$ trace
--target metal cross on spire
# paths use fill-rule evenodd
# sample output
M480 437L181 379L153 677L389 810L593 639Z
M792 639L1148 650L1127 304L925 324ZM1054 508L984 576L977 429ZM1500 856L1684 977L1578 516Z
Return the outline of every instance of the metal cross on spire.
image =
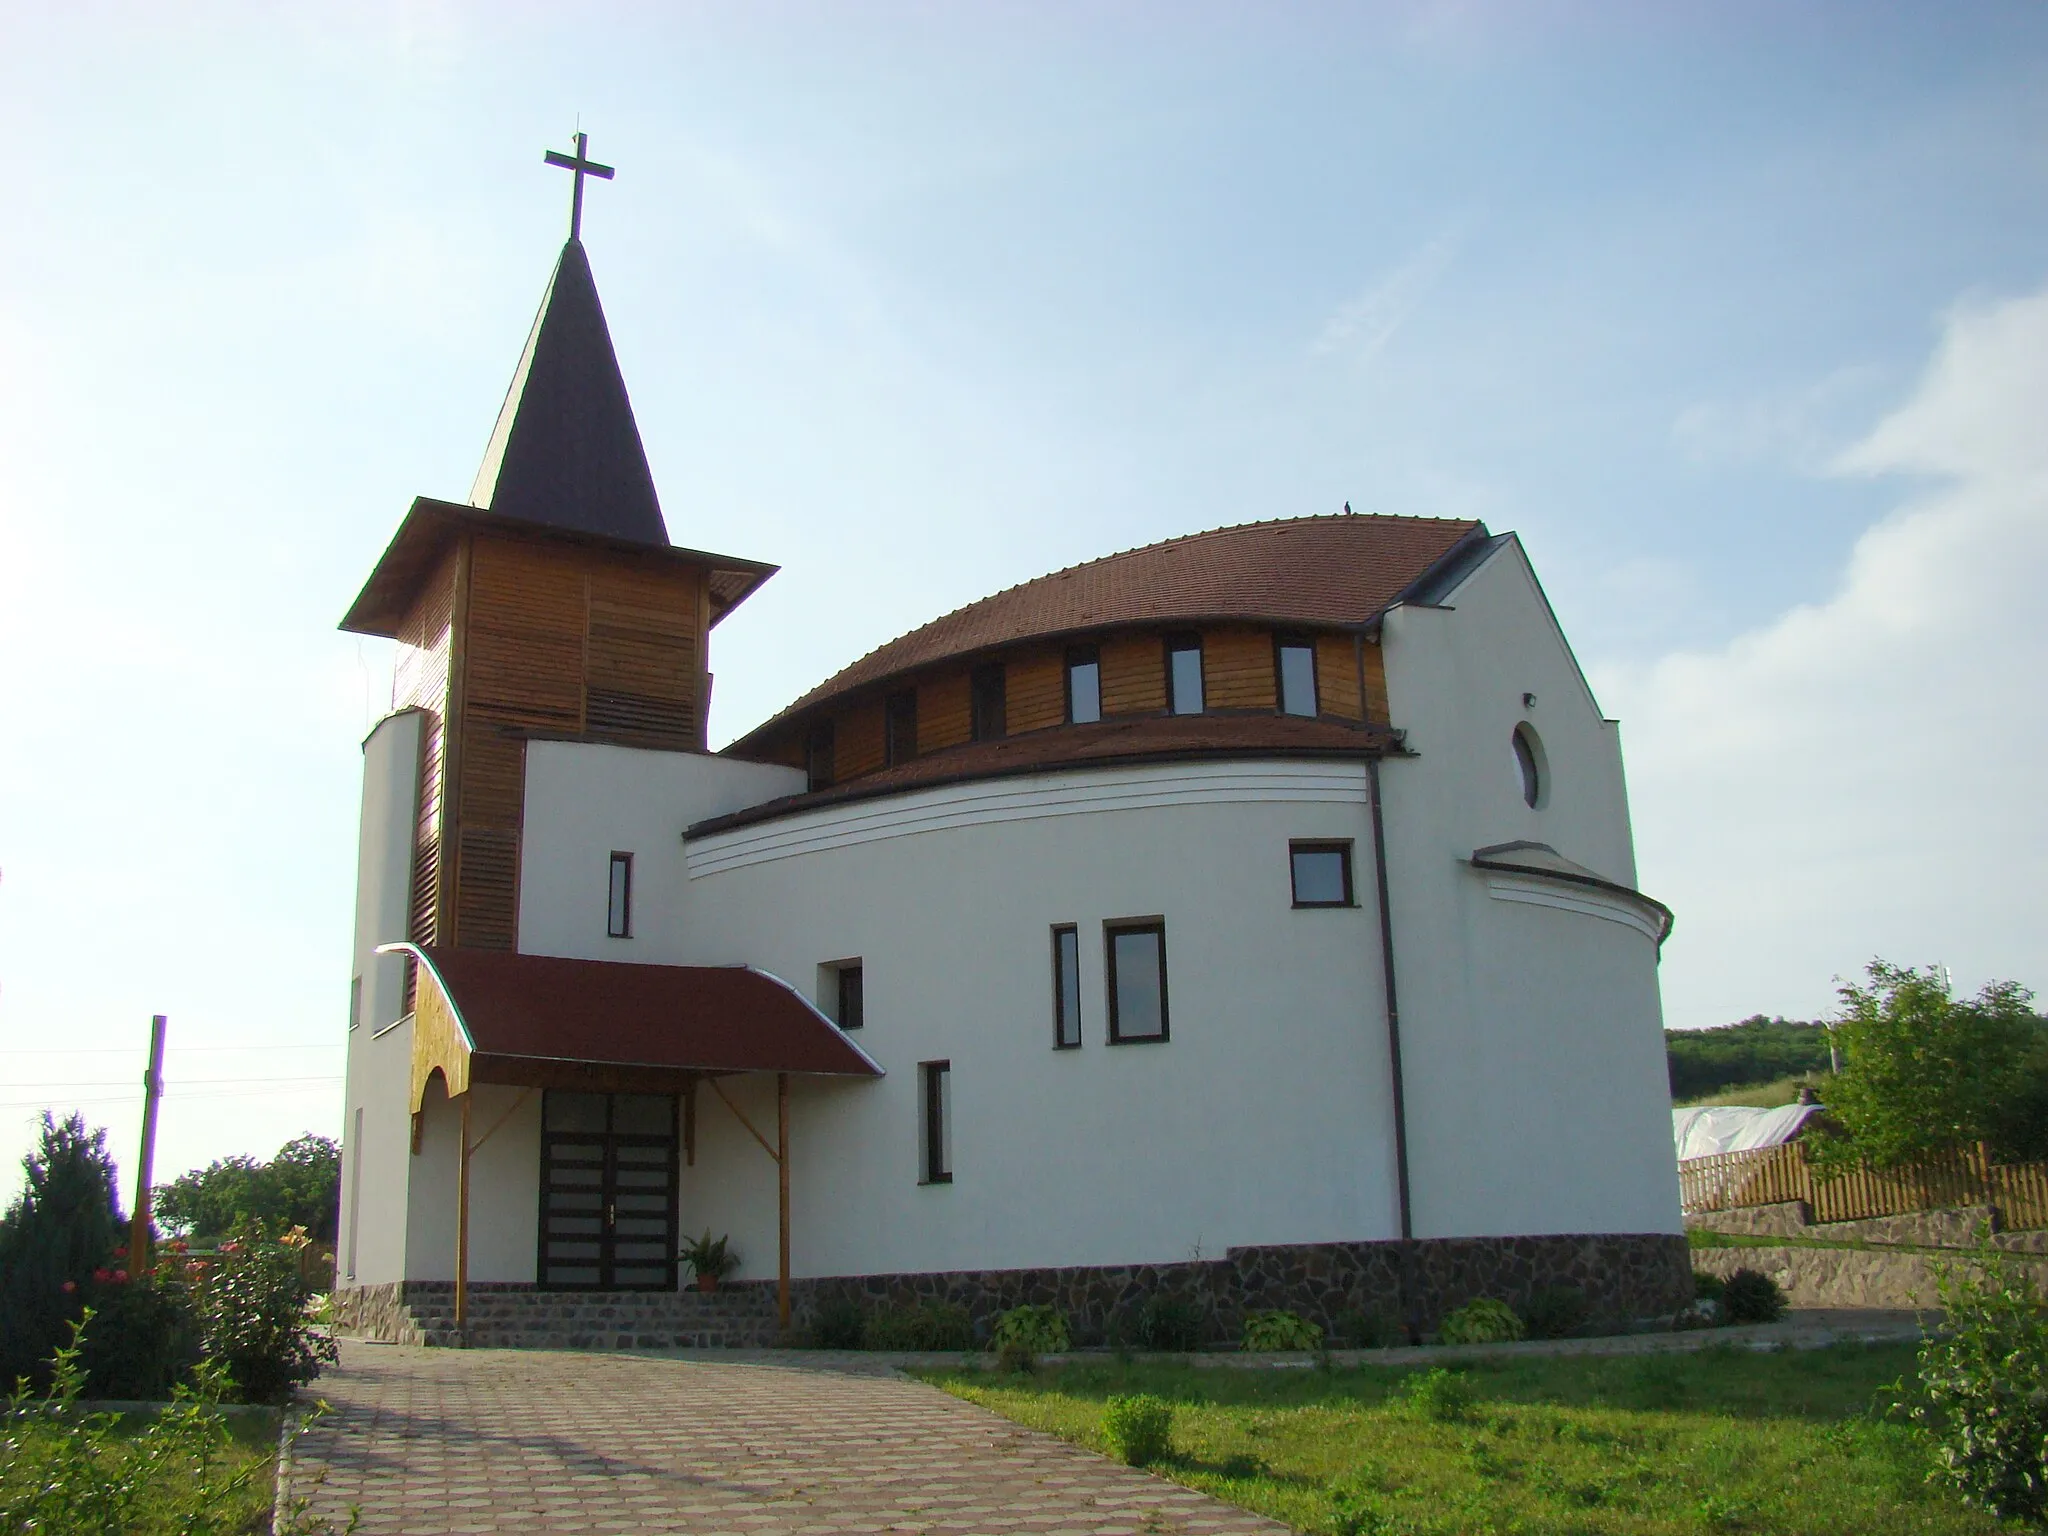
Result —
M574 177L570 236L571 240L580 240L580 226L583 198L583 182L586 174L602 179L612 179L615 173L613 167L596 163L586 157L588 135L580 131L574 135L576 147L574 157L553 151L546 152L544 158L546 164L572 170Z

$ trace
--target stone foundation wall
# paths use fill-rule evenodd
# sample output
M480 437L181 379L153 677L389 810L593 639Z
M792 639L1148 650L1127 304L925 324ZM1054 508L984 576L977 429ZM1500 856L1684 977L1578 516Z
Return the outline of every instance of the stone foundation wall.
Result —
M1148 1265L922 1273L798 1279L792 1282L792 1323L800 1336L823 1303L849 1300L867 1310L942 1301L964 1307L982 1336L996 1314L1022 1304L1050 1304L1066 1317L1077 1347L1131 1339L1140 1309L1155 1294L1183 1298L1203 1319L1204 1345L1234 1346L1248 1312L1282 1307L1319 1324L1333 1341L1352 1337L1358 1318L1373 1318L1396 1331L1434 1332L1443 1314L1478 1297L1493 1297L1519 1307L1536 1291L1559 1285L1583 1290L1594 1317L1612 1326L1673 1313L1692 1297L1691 1255L1682 1235L1627 1234L1337 1243L1232 1249L1219 1259ZM446 1281L338 1289L333 1296L340 1330L394 1342L439 1341L452 1317L452 1287ZM529 1284L480 1283L471 1287L472 1316L512 1330L515 1309L563 1315L601 1301L665 1311L661 1297L542 1292ZM772 1315L759 1304L776 1289L773 1280L728 1281L720 1288L734 1343L754 1319Z
M1944 1263L1957 1262L1940 1254L1909 1250L1857 1249L1790 1245L1781 1247L1750 1247L1701 1250L1692 1256L1699 1270L1726 1278L1740 1268L1768 1274L1782 1288L1791 1306L1805 1308L1932 1309L1939 1305L1935 1270ZM2037 1287L2048 1287L2048 1260L2022 1259L2021 1269L2030 1272Z
M1810 1206L1802 1200L1696 1214L1686 1217L1687 1227L1739 1235L1811 1238L1913 1247L1962 1248L1974 1247L1987 1221L1991 1226L1994 1245L2016 1252L2048 1253L2048 1230L2002 1231L2001 1214L1992 1206L1961 1207L1826 1224L1813 1222Z

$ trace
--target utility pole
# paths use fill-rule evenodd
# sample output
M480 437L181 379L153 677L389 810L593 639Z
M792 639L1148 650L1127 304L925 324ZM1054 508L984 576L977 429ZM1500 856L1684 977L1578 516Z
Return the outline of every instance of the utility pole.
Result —
M167 1016L153 1016L149 1065L144 1079L145 1095L141 1144L136 1193L131 1219L128 1269L132 1280L139 1281L147 1271L150 1241L152 1177L158 1106L163 1087L162 1072Z

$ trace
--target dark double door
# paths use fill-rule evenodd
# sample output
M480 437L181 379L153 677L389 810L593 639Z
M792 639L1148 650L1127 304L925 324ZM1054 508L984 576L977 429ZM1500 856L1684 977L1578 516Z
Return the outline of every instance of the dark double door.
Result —
M580 1093L549 1090L543 1105L539 1278L543 1289L674 1290L677 1278L678 1219L676 1099L672 1096Z

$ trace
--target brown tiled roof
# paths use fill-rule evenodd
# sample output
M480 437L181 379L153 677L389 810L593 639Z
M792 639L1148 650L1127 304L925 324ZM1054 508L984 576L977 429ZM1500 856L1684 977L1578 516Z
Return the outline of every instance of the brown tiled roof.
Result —
M1378 616L1468 537L1485 535L1477 521L1346 514L1256 523L1217 529L1122 552L1026 582L951 612L870 652L743 737L739 748L789 716L828 699L935 662L1026 640L1150 623L1237 620L1316 626L1359 624Z
M834 804L961 781L1088 767L1204 757L1359 757L1382 754L1398 745L1398 735L1388 727L1263 713L1237 715L1145 716L1092 724L1064 726L947 749L822 790L786 796L690 826L685 836L705 835Z
M439 978L470 1036L477 1057L691 1070L715 1073L766 1071L880 1077L880 1069L839 1030L778 979L744 966L704 967L619 963L420 945L416 950Z

